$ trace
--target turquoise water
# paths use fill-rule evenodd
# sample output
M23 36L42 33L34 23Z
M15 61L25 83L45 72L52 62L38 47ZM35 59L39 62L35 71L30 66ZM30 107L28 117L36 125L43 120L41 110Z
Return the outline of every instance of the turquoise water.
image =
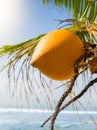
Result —
M40 127L43 122L50 115L51 115L51 112L46 110L45 111L39 110L32 110L22 109L24 110L18 109L4 109L0 110L0 130L48 130L49 126L49 123L48 123L42 128ZM56 130L95 130L96 128L95 123L94 125L92 118L91 119L89 115L91 114L92 117L96 120L97 118L97 112L88 112L88 115L87 112L80 111L80 112L67 111L63 111L58 117L56 121Z

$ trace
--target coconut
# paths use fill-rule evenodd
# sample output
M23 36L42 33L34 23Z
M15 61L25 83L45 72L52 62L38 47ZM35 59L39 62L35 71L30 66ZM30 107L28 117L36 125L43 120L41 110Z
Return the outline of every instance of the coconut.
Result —
M83 55L84 52L82 40L81 42L80 38L71 32L67 30L55 30L51 32L50 32L42 38L36 47L34 52L33 52L31 64L34 67L38 68L40 71L41 72L48 77L55 80L66 80L74 76L75 74L74 69L74 65L79 58Z

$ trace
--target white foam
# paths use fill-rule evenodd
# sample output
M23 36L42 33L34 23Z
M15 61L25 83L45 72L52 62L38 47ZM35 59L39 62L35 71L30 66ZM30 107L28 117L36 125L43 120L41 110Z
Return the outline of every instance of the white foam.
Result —
M64 125L61 125L61 127L65 127L64 128L72 126L72 127L75 126L87 124L92 124L94 122L90 121L85 121L83 122L78 122L68 123Z
M41 109L26 109L22 108L24 109L18 108L0 108L0 112L2 113L3 112L27 112L36 113L34 112L41 113L52 113L55 111L51 110L43 109L45 110ZM64 114L97 114L97 111L67 111L65 110L60 113Z

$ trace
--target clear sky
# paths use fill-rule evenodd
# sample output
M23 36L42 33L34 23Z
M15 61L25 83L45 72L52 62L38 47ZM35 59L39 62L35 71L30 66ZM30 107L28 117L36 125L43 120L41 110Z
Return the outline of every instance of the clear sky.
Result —
M40 34L49 32L50 31L54 29L56 29L58 22L53 19L63 19L70 18L70 15L67 13L65 8L61 9L55 9L57 8L52 5L53 6L43 6L41 0L0 0L0 45L5 44L12 44L22 42L32 38Z
M57 28L58 22L53 19L64 19L71 18L71 15L67 12L66 8L57 8L53 6L55 5L49 6L43 6L41 0L0 0L0 46L8 44L14 44L23 42L35 37L41 34L48 33L48 32L53 30ZM17 100L14 100L12 98L9 92L9 95L6 88L6 75L2 74L0 74L0 107L15 107L17 104ZM26 102L27 101L23 100L23 106L25 106ZM16 99L17 99L18 95L17 95ZM56 89L55 93L57 91ZM1 60L0 62L2 62Z
M15 44L23 42L28 40L41 34L46 33L55 29L56 29L58 22L53 19L64 19L72 17L68 14L65 8L60 8L58 9L52 5L53 6L44 6L41 1L42 0L0 0L0 46L2 46L8 44ZM0 107L7 107L16 106L17 101L16 100L14 101L11 96L9 92L9 95L6 88L7 81L6 80L6 75L5 75L1 73L0 80L1 81L0 88ZM26 102L27 101L23 101L23 105L25 106ZM1 60L0 62L2 62Z

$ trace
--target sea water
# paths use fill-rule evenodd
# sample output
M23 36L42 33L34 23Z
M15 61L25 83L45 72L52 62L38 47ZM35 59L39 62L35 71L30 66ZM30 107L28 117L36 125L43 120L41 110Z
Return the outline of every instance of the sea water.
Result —
M0 109L0 130L48 130L49 128L49 121L42 129L41 127L42 123L52 114L52 111L46 110L42 110L24 109ZM96 130L96 126L97 112L95 111L87 111L89 112L81 111L64 111L60 113L56 121L55 128L55 130Z

